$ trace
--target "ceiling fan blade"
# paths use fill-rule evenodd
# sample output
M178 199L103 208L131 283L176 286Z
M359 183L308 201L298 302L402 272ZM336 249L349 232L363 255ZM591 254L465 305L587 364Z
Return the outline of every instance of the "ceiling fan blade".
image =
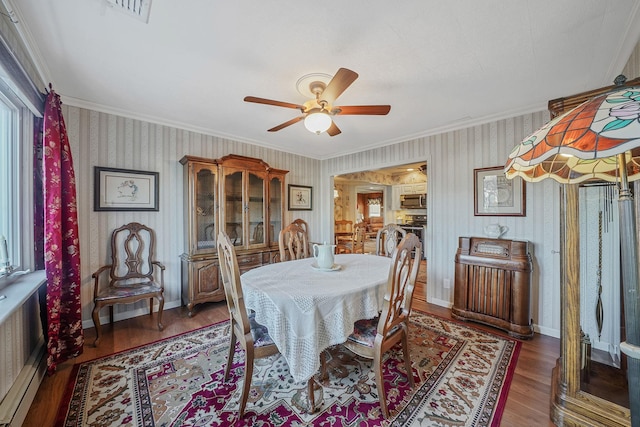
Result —
M337 126L333 120L332 119L332 123L330 127L326 132L332 137L337 135L341 133L341 131Z
M304 110L304 107L300 105L279 101L262 98L250 96L246 96L243 101L263 104L272 105L281 107L297 109Z
M361 106L343 106L335 107L334 110L337 110L336 114L345 115L385 115L389 113L391 107L388 105L363 105Z
M320 96L321 100L327 101L331 105L358 77L358 73L345 68L340 68L328 84Z
M268 132L275 132L294 124L304 119L305 116L300 116L295 118L281 124L270 129L268 129Z

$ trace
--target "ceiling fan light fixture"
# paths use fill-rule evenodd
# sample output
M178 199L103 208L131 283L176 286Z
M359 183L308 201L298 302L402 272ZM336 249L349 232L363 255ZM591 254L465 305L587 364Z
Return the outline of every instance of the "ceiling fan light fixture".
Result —
M307 130L318 135L324 132L330 128L332 121L329 115L324 112L319 111L307 115L304 120L304 124Z

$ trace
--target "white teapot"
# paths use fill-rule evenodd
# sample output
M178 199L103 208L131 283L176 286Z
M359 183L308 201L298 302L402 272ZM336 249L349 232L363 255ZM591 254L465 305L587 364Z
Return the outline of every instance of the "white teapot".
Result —
M484 230L485 234L489 237L498 239L499 238L507 232L508 232L509 228L505 225L501 225L497 223L493 223L495 224L490 224L485 227Z
M331 245L326 243L321 245L313 244L313 255L316 261L318 268L325 269L331 269L334 264L334 252L336 245Z

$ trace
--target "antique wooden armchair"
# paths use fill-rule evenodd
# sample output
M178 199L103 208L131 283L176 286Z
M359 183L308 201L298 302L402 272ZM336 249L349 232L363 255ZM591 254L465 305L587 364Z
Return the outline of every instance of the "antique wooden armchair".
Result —
M111 239L111 264L103 266L92 274L94 281L94 307L92 316L96 331L95 347L100 343L101 329L99 313L101 308L108 306L110 310L110 320L113 324L113 304L133 303L149 297L150 316L153 314L153 297L158 300L158 308L157 325L159 330L163 330L162 319L164 303L164 265L154 259L155 253L155 232L151 228L133 221L114 230ZM100 280L101 273L109 271L109 281L103 284ZM154 276L155 266L160 270L160 281L156 280Z

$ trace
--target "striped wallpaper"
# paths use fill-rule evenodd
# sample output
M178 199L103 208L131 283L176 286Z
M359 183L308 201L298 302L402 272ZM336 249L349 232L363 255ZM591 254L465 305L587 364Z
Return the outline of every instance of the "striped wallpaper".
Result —
M289 221L299 216L309 222L312 241L324 241L330 238L333 221L333 200L332 179L334 175L423 160L428 163L428 277L427 296L429 301L448 306L453 300L452 287L445 288L446 283L453 284L454 259L458 236L483 235L483 228L490 223L497 222L510 228L505 238L531 240L535 251L535 260L532 316L541 329L553 335L559 328L558 287L559 283L558 228L558 186L551 181L526 186L527 217L473 217L473 168L503 165L511 148L523 137L544 124L548 116L546 112L534 113L444 134L427 137L326 160L315 160L270 149L67 105L62 106L71 143L78 184L79 217L81 241L83 318L85 327L93 326L90 319L92 291L91 273L108 262L110 233L114 228L131 221L139 221L155 229L158 236L158 259L166 265L166 308L180 305L180 271L179 256L183 252L182 167L178 161L185 154L213 158L232 153L261 158L274 167L288 170L287 183L314 186L313 212L287 212ZM93 170L94 166L113 167L160 172L160 212L93 212ZM132 306L116 306L116 319L142 314L146 310L145 301Z
M76 173L79 210L83 314L84 326L89 327L93 325L90 319L93 287L91 274L102 265L109 263L109 240L112 229L132 221L138 221L155 229L157 234L157 258L165 264L165 308L180 306L180 267L179 258L183 251L183 187L182 166L178 160L187 154L209 158L217 158L231 153L260 158L273 167L289 170L286 182L304 185L312 185L319 180L320 161L256 146L227 140L71 106L63 105L63 111L70 140ZM160 199L158 212L94 212L93 207L93 166L112 167L159 172ZM146 301L132 306L120 305L115 308L116 319L139 314L146 310ZM319 223L318 217L315 212L295 212L295 216L303 218L311 224ZM106 321L107 313L102 313ZM287 219L294 219L290 214Z
M330 238L333 221L333 175L342 174L424 160L428 163L428 300L441 305L451 305L455 253L459 236L482 235L485 225L497 222L510 228L504 238L530 240L534 249L534 266L532 296L532 317L539 331L558 337L560 268L559 261L559 185L550 180L526 185L527 217L474 217L473 212L473 169L503 165L511 149L525 136L542 126L548 119L548 112L541 111L351 154L325 160L315 160L262 147L67 105L62 105L71 141L78 182L83 288L83 315L85 326L91 326L91 273L107 261L109 236L112 229L133 220L148 224L158 232L158 258L167 265L166 294L167 307L180 305L179 258L183 247L182 224L182 177L179 159L185 154L215 158L231 153L261 158L274 167L289 170L288 183L314 186L313 212L287 212L289 220L302 216L310 225L311 240L322 241ZM160 173L160 212L93 212L93 166L99 166L156 171ZM640 47L637 46L623 72L630 78L636 77L640 68ZM121 318L143 313L143 305L133 308L119 307L117 316Z

